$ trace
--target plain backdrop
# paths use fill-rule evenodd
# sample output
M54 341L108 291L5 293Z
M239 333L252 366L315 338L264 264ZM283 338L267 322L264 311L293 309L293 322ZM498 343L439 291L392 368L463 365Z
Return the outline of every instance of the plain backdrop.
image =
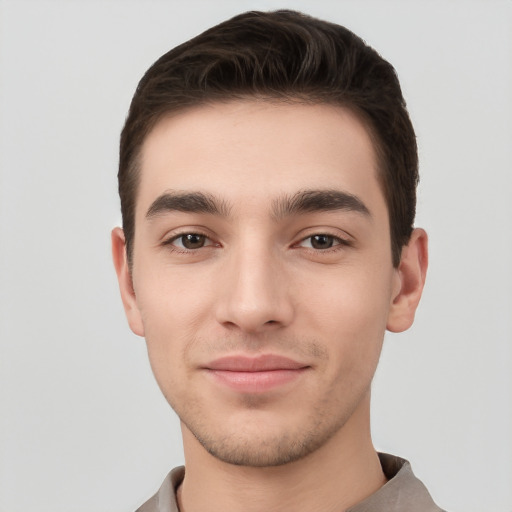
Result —
M422 173L417 223L430 233L431 263L425 293L413 329L401 335L388 335L374 385L373 430L376 448L407 457L438 503L451 512L512 512L512 143L512 1L333 1L319 0L114 1L0 0L0 512L131 512L155 491L170 468L183 462L178 421L158 390L150 371L143 340L130 333L125 321L110 256L110 229L121 221L116 188L118 137L136 84L150 64L170 48L242 10L293 8L348 26L396 66L418 136Z

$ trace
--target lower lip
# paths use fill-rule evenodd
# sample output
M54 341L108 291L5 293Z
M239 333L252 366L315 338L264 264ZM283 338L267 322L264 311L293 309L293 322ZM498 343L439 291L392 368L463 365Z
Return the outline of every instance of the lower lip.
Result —
M221 383L239 392L250 393L259 393L271 390L288 384L296 380L302 375L306 368L292 369L281 369L266 371L247 372L216 370L209 370L213 377Z

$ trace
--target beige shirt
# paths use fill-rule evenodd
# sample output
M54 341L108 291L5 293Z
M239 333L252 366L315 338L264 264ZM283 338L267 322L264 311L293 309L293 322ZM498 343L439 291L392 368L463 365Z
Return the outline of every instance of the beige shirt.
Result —
M360 503L345 512L444 512L434 502L423 483L415 477L408 461L388 454L379 454L380 459L384 474L388 478L388 482L376 492ZM177 467L169 473L157 493L135 512L179 512L176 499L176 490L184 478L185 467Z

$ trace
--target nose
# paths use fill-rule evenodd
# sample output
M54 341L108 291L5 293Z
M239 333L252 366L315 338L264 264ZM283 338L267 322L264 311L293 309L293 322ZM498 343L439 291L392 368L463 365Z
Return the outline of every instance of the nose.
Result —
M261 246L256 249L250 250L246 247L235 250L226 259L222 274L218 280L221 289L216 306L217 321L231 330L236 329L244 333L260 333L285 327L293 321L294 309L289 284L286 274L283 260L276 255L271 250Z

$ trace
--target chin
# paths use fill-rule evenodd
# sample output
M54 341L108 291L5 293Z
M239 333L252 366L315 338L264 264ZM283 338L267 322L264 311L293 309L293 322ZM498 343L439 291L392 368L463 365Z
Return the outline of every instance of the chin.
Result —
M291 428L275 426L272 432L268 423L254 421L242 428L227 429L225 424L222 431L213 432L210 426L207 430L204 425L189 425L182 420L184 424L198 442L210 455L223 462L233 465L251 467L274 467L289 464L304 458L317 450L328 442L343 426L345 422L333 423L325 423L318 417L312 422L305 421L297 423L300 427Z
M294 462L305 457L317 448L317 444L311 440L304 440L290 439L289 436L284 435L276 439L244 439L231 437L218 440L200 438L196 436L196 438L206 451L216 458L226 463L239 466L254 467L271 467L280 466Z

